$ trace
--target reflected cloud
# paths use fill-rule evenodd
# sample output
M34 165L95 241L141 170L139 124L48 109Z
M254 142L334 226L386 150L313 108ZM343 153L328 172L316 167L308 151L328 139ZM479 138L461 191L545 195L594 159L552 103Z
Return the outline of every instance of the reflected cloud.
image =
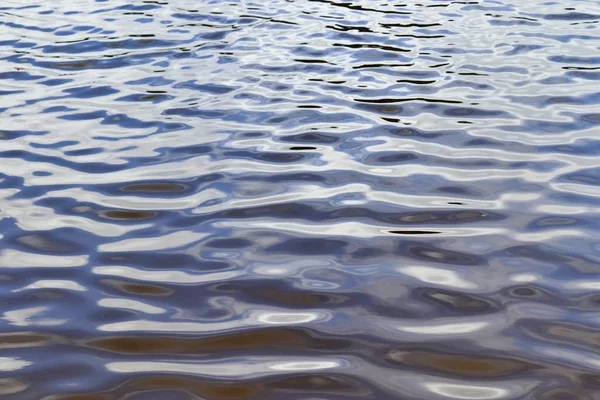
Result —
M279 325L300 324L312 322L326 317L326 314L322 312L304 313L295 313L287 312L289 313L261 312L252 312L252 318L255 318L258 322L271 325Z
M329 314L324 312L299 313L289 312L288 313L257 310L252 310L245 319L240 318L221 322L178 322L162 321L140 320L120 322L102 325L96 328L101 331L112 332L128 332L137 331L160 332L212 332L232 330L236 328L247 327L257 327L267 325L275 325L282 326L304 324L318 320L322 321L329 318ZM142 305L130 303L129 305L133 307ZM158 310L150 309L154 311Z
M78 267L87 265L89 258L87 255L75 256L53 256L42 254L27 253L16 250L7 249L0 252L0 265L6 268L34 268L38 267L59 268L65 268Z
M588 281L573 281L565 283L564 286L565 288L573 290L573 289L580 290L600 290L600 281L586 280Z
M147 238L126 239L121 241L100 245L98 248L101 252L118 252L141 251L154 251L182 247L196 242L208 236L208 233L204 233L189 231L178 231L163 236Z
M75 228L102 237L119 237L139 228L140 227L130 227L114 224L104 223L86 218L72 215L65 216L55 212L53 209L39 206L30 200L26 199L8 202L0 201L0 207L6 216L14 218L22 230L31 232L42 231L49 231L54 229L67 228Z
M255 356L256 357L223 359L212 361L203 361L194 363L178 362L164 362L152 361L144 362L140 361L132 362L111 362L105 365L110 372L131 374L136 373L175 373L192 374L200 376L216 378L239 378L253 376L267 376L282 373L304 371L316 371L333 369L341 367L345 362L337 360L313 360L301 357L289 357L288 361L280 362L273 357Z
M476 284L460 277L457 272L439 268L420 266L410 266L408 267L399 267L395 269L401 273L427 283L463 289L475 289L479 287Z
M111 299L102 299L98 301L98 305L103 307L112 308L128 309L145 313L150 314L163 314L168 311L162 308L149 305L142 302L129 299L109 298Z
M352 222L320 224L312 224L296 222L280 222L276 220L270 221L245 221L244 223L227 221L217 223L215 226L231 228L273 229L305 235L305 234L328 236L349 236L361 238L370 238L385 235L385 227L381 226L377 226L356 222Z
M539 279L538 275L530 273L517 273L519 274L514 274L510 275L509 279L513 282L520 283L530 283L535 282Z
M31 324L29 320L35 316L47 310L47 307L35 307L25 309L8 311L4 313L2 319L8 322L9 324L17 326L27 326Z
M21 289L13 290L16 292L27 290L40 289L55 289L77 291L87 291L88 289L78 283L73 281L61 280L40 280L28 285Z
M48 318L43 318L39 316L50 309L47 307L32 307L34 308L29 308L17 310L6 311L0 319L7 321L10 325L17 326L55 326L63 324L65 321L64 319Z
M146 210L181 210L193 208L205 202L213 200L223 199L228 196L219 190L211 189L206 190L188 197L168 198L150 198L139 196L121 196L117 197L104 195L100 193L94 193L78 188L71 188L48 193L48 196L74 198L80 201L90 202L103 207L112 208L120 208L139 211ZM137 228L148 227L153 225L145 224L143 225L138 225Z
M334 361L316 361L312 362L290 362L275 364L268 367L273 370L284 371L309 371L329 369L340 367L342 365L338 362Z
M33 364L32 362L25 361L19 358L0 357L0 370L5 372L14 371L24 368Z
M92 269L93 273L99 275L113 276L123 278L127 278L140 281L157 282L168 283L189 284L215 282L229 280L243 275L241 271L230 271L200 274L190 274L186 272L178 270L166 270L162 271L150 270L144 270L123 266L99 266Z
M423 385L433 393L452 399L471 400L491 400L505 398L510 395L510 391L505 389L471 385L465 385L441 383L426 383Z
M397 327L397 329L404 332L428 335L441 335L464 334L478 332L490 326L490 323L482 321L480 322L475 322L453 323L448 324L438 323L439 324L432 323L420 325L404 326Z
M233 321L213 323L181 322L156 321L144 320L137 320L135 321L129 321L106 324L97 327L97 330L105 332L133 332L137 331L144 332L171 332L188 333L192 332L197 333L222 332L239 327L239 321Z

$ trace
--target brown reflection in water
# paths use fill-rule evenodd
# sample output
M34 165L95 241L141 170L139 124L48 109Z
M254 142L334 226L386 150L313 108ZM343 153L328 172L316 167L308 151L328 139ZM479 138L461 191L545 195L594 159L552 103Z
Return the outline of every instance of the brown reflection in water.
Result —
M355 384L348 379L343 377L322 374L318 375L295 376L271 383L267 386L274 389L282 389L288 391L312 391L322 393L352 393L364 396L368 394L367 390Z
M178 192L182 192L189 188L185 185L178 183L138 183L127 185L122 187L121 190L125 192L153 192L157 193Z
M0 334L0 349L9 349L29 347L42 346L60 342L59 341L58 338L48 335L37 334L27 333L13 333L9 334Z
M297 306L303 306L310 307L319 306L327 304L342 304L348 300L347 296L343 296L328 294L309 293L295 292L285 292L275 289L266 288L254 291L255 294L267 300L270 300L279 304L285 304Z
M48 300L48 299L55 300L63 298L65 298L65 294L54 291L50 291L46 290L47 291L41 291L31 295L34 298Z
M280 306L309 307L314 307L326 305L342 304L346 303L350 300L349 296L321 293L304 290L300 290L287 285L281 284L277 287L271 282L255 280L242 282L235 282L219 284L214 287L217 291L227 293L243 293L257 302L267 302L269 305L274 303Z
M141 220L148 219L154 217L159 213L155 212L141 211L119 210L110 210L108 211L104 211L98 212L98 216L102 218L113 220Z
M433 369L443 373L447 373L459 375L462 377L479 377L483 378L502 377L522 372L536 368L534 365L516 360L485 357L475 357L463 355L441 354L436 354L424 352L414 352L392 351L386 357L387 361L396 364L424 367Z
M256 351L276 348L297 349L328 349L328 350L345 348L350 346L349 341L332 339L314 338L305 333L288 329L274 329L226 334L204 338L187 339L168 337L111 337L87 341L85 344L93 348L119 353L140 354L156 353L183 354L226 351L252 350Z
M59 253L64 253L71 252L76 250L76 248L68 243L58 240L58 239L49 237L45 235L35 234L30 235L26 235L19 237L16 241L22 245L30 248L30 249L44 252Z
M583 397L586 395L580 395L576 393L577 389L573 388L573 390L567 391L568 390L559 389L553 390L544 394L540 396L539 400L581 400L590 398L588 397Z
M590 398L595 400L599 398L600 394L600 375L592 373L587 374L583 374L578 377L578 382L579 390L573 390L572 393L584 393L587 395L586 399ZM567 397L564 398L567 399Z
M596 346L600 345L600 333L589 330L579 329L575 327L557 325L550 327L546 331L548 335L553 337L566 339L566 341L572 341L576 338L576 342L585 343Z
M133 380L129 385L132 389L151 390L157 390L176 389L188 391L197 395L214 399L244 399L257 394L260 389L257 385L236 383L226 384L208 383L197 380L182 378L157 377L153 378L148 378Z
M321 375L312 375L277 378L269 378L267 382L236 382L230 381L210 382L185 377L153 376L134 379L106 392L102 393L64 396L55 398L55 400L100 400L121 398L125 395L143 395L152 392L175 390L188 393L206 400L221 400L264 399L269 393L278 392L283 394L293 392L312 392L322 394L352 394L360 398L371 398L371 391L352 382L348 379L338 376L319 374Z
M590 348L595 350L600 343L600 334L597 330L590 329L580 325L561 322L562 323L543 323L538 321L535 325L528 325L524 327L528 334L537 339L549 342L564 344L571 346L576 345L577 347Z
M168 389L184 390L207 399L246 399L256 396L263 390L259 384L251 383L210 383L191 379L175 377L155 377L139 379L129 382L128 385L132 390L170 390Z
M122 292L129 294L139 295L154 296L167 296L173 293L173 290L156 285L145 284L126 282L115 280L103 280L103 282L113 287Z
M15 394L23 391L27 389L30 385L22 380L11 378L2 378L0 381L0 395L6 395Z
M220 383L206 382L196 379L180 377L156 376L134 379L112 390L110 395L106 394L100 394L77 396L69 396L57 398L56 400L99 400L123 398L124 395L142 394L146 392L157 391L175 390L187 392L206 400L226 400L253 399L257 398L264 390L261 384L252 382L244 383L238 383L224 382Z
M440 305L452 311L473 312L488 312L498 308L491 302L468 294L447 291L426 289L422 291L421 296L425 299Z

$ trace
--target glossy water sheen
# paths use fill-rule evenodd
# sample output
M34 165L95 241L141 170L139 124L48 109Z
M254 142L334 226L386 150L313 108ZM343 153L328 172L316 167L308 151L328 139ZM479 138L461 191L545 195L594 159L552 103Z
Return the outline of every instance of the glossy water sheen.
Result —
M600 200L600 2L588 0L377 1L373 0L156 0L4 0L0 5L0 233L0 398L12 400L184 399L329 400L348 399L455 400L547 400L600 399Z

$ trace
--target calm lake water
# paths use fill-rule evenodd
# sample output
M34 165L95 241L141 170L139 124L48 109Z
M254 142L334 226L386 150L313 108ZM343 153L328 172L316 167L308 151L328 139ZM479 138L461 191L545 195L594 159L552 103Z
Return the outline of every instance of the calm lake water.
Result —
M103 0L4 0L0 8L0 399L17 400L246 400L599 400L600 388L600 2L583 0L378 1L374 0Z

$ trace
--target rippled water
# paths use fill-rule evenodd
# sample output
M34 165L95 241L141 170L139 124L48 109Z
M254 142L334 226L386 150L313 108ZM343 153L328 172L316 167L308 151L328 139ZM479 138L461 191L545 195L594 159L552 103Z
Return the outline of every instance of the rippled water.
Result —
M479 1L269 0L46 1L6 0L0 4L0 235L0 397L19 400L340 399L543 399L547 400L600 399L600 206L600 3L596 1L483 0Z

